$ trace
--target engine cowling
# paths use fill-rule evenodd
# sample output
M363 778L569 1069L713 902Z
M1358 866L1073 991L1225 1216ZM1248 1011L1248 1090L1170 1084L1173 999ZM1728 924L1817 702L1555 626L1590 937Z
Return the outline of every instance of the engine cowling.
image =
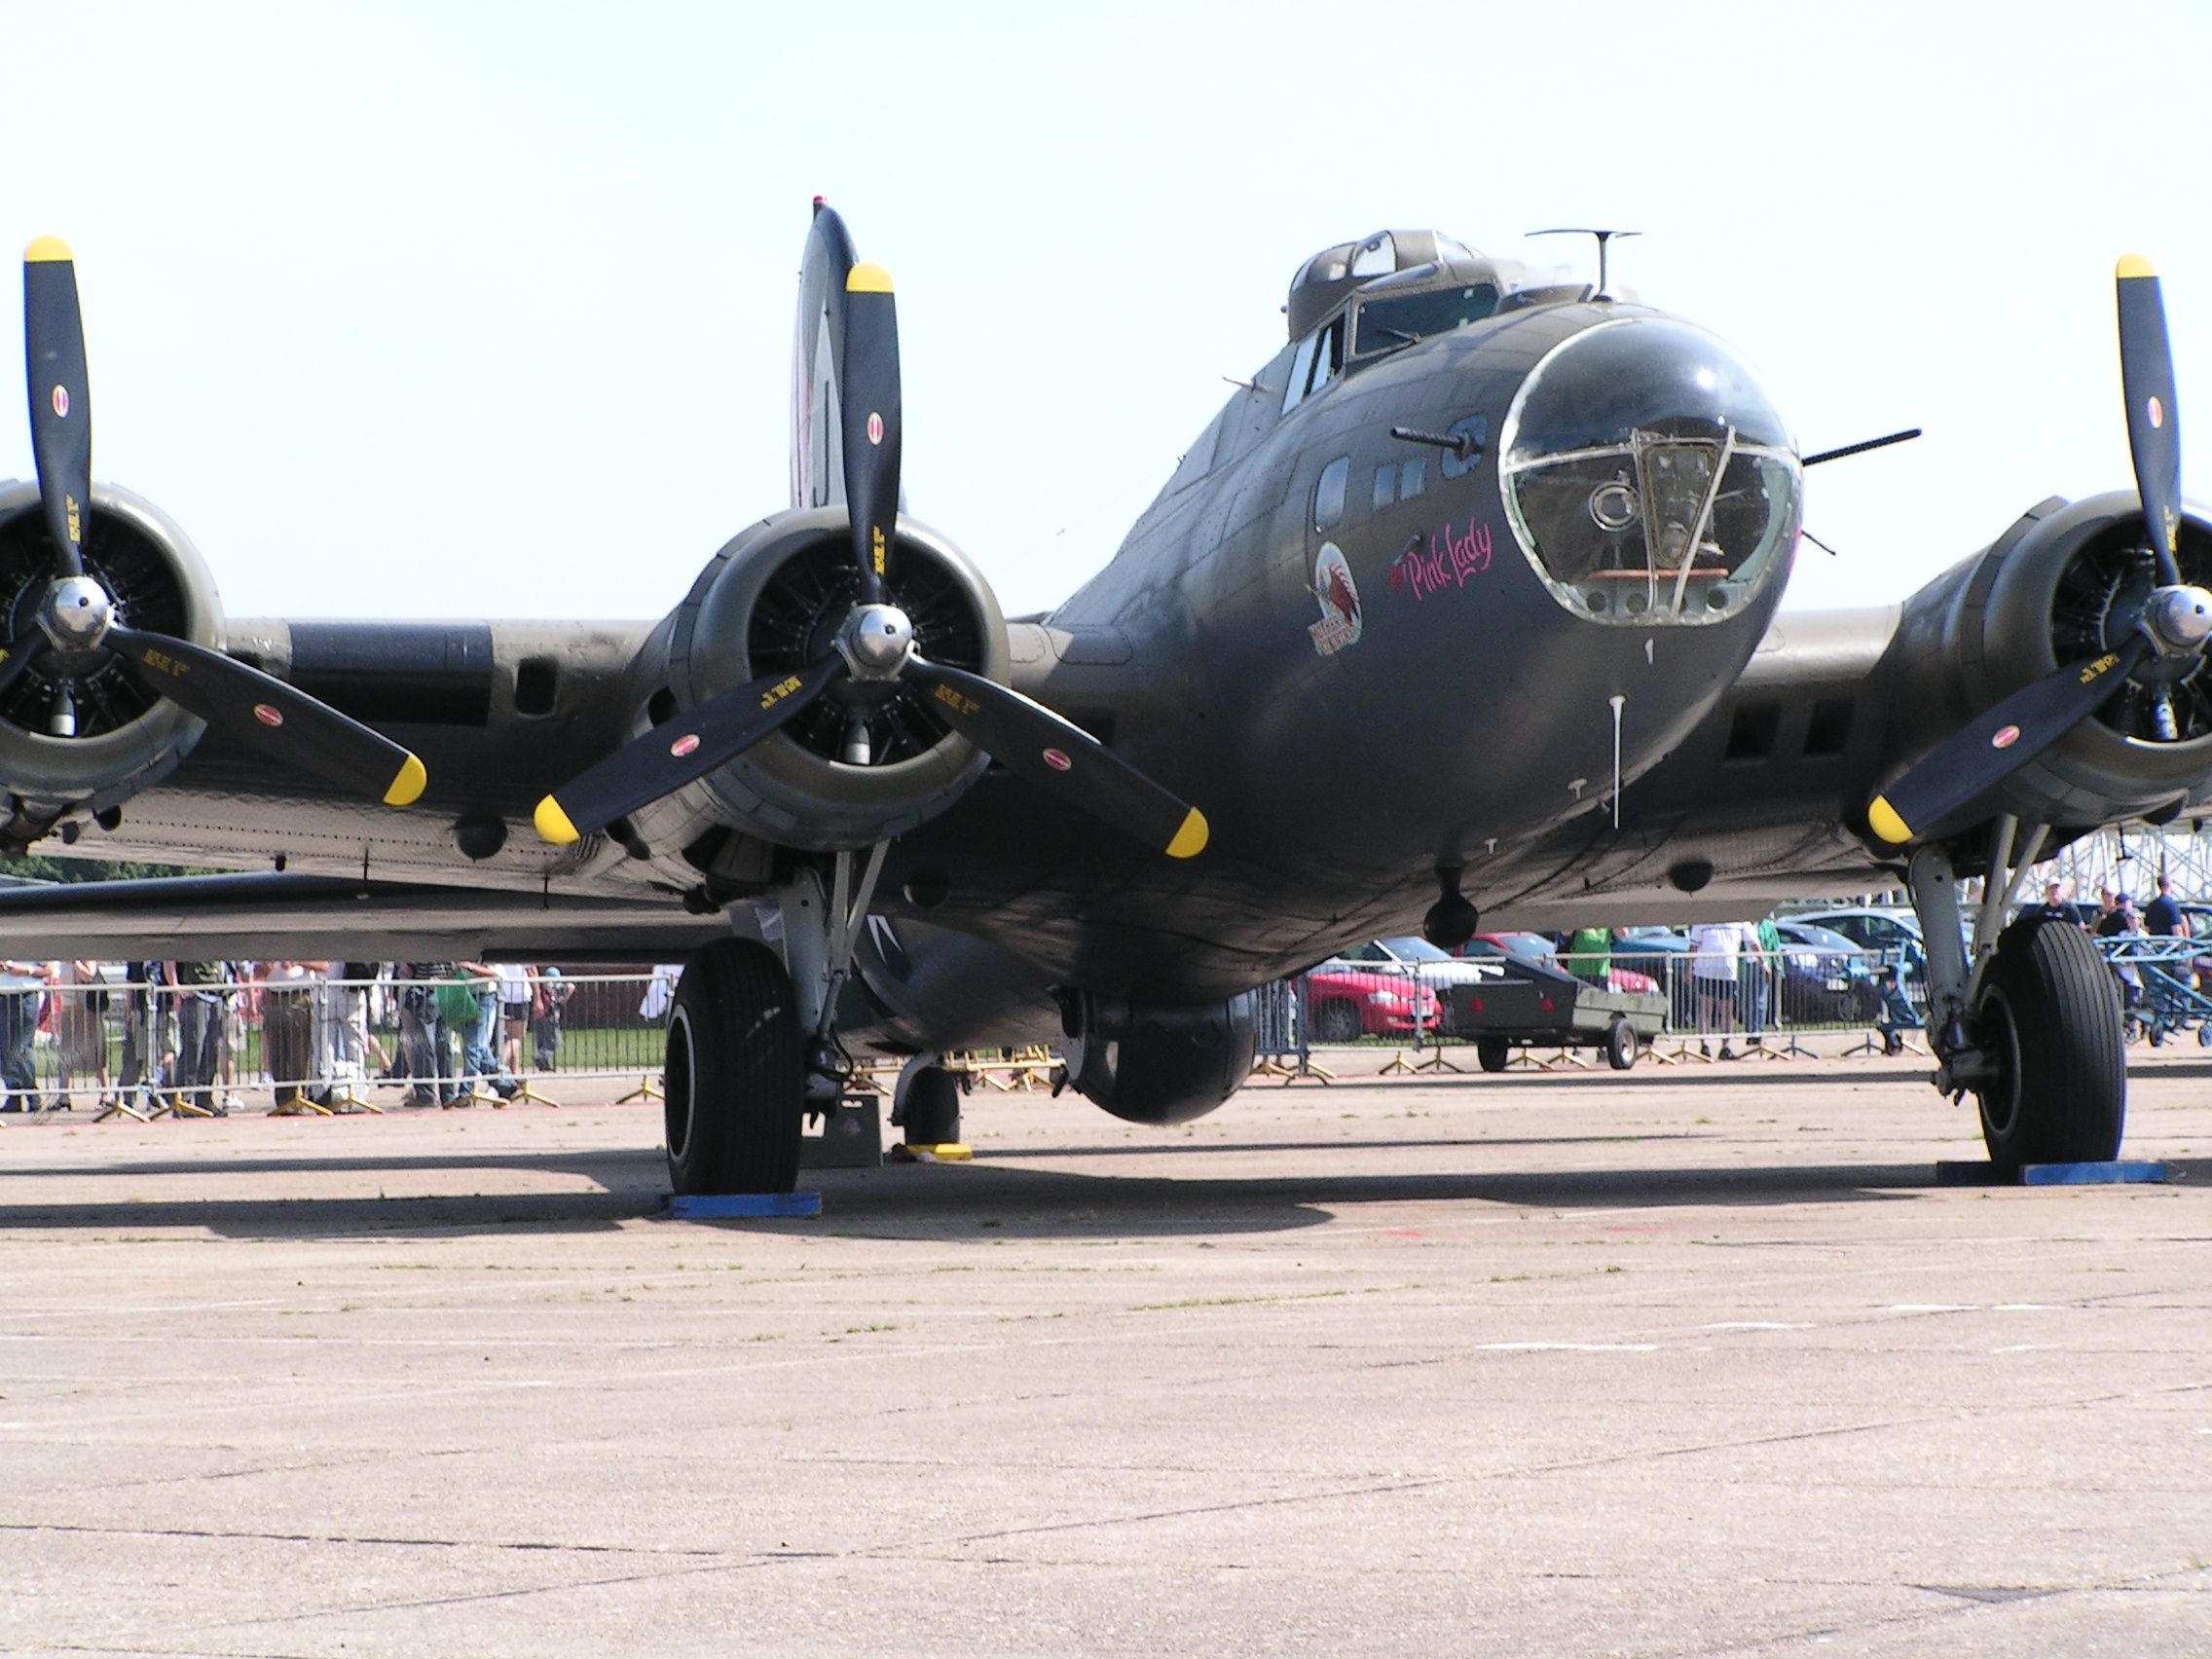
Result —
M203 722L165 699L148 695L125 677L112 659L50 651L0 695L0 786L12 798L13 831L24 839L70 811L111 808L163 778L190 752L205 728ZM148 501L112 485L94 485L84 551L84 565L113 598L118 620L220 650L225 636L219 599L206 568L179 527ZM54 553L34 482L0 487L0 645L14 650L38 634L37 612L50 585ZM59 682L70 670L76 734L56 737L49 731Z
M1991 546L1949 571L1909 600L1896 645L1897 682L1890 750L1900 770L1997 701L2067 664L2090 660L2123 644L2157 576L2141 550L2143 513L2133 492L2114 492L2071 503L2052 498L2030 510ZM2063 829L2166 814L2201 792L2212 778L2212 671L2194 654L2144 670L2096 713L1999 787L2001 810ZM2182 522L2177 558L2184 582L2212 581L2212 527L2193 511ZM2163 725L2161 698L2172 719Z
M816 851L859 849L909 830L948 808L985 768L986 757L934 717L925 694L909 683L843 682L784 727L727 764L637 814L632 829L653 849L688 847L719 826L781 846ZM634 730L640 733L675 719L682 711L753 680L821 660L855 603L858 579L846 508L834 505L778 513L740 534L721 549L647 644L639 668L644 694ZM947 539L903 516L884 577L888 598L910 617L920 654L1004 682L1011 671L1004 618L986 581ZM854 758L856 731L866 731L866 760Z
M1168 1125L1196 1120L1222 1105L1249 1078L1257 1046L1253 994L1197 1005L1162 1004L1103 998L1080 992L1069 994L1063 1005L1064 1057L1070 1086L1106 1111L1124 1120L1152 1125Z

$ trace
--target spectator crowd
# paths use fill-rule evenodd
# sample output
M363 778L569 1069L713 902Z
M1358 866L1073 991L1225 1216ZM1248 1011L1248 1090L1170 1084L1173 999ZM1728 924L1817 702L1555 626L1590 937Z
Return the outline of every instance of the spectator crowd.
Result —
M558 968L470 962L145 961L112 963L0 961L0 1111L68 1109L81 1089L97 1108L218 1118L243 1106L241 1086L266 1083L278 1108L342 1102L372 1082L403 1084L406 1105L453 1108L512 1099L524 1070L554 1071L562 1045L564 1014L574 988ZM34 1055L42 1037L52 1041L51 1097L42 1095Z

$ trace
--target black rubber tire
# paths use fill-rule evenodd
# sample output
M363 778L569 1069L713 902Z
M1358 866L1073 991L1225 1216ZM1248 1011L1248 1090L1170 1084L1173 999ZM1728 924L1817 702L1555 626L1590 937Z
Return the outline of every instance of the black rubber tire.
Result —
M1614 1071L1625 1072L1633 1068L1641 1051L1641 1041L1634 1026L1624 1017L1615 1017L1608 1027L1604 1047L1607 1063Z
M673 1190L679 1195L789 1194L796 1185L803 1115L803 1067L795 1000L789 977L776 954L757 941L726 939L703 947L686 963L671 1007L664 1084L668 1163Z
M955 1075L938 1066L917 1068L906 1081L901 1115L903 1143L912 1146L932 1146L958 1142L960 1137L961 1094Z
M2120 1000L2116 981L2088 936L2063 918L2033 916L2014 922L2001 935L1976 1012L1977 1026L1998 1066L1999 1077L1979 1094L1983 1135L1993 1163L2009 1167L2041 1162L2104 1161L2117 1157L2123 1132L2126 1082Z
M1502 1037L1482 1037L1475 1044L1478 1064L1485 1073L1502 1073L1507 1067L1511 1054L1510 1044Z
M1351 1003L1333 999L1314 1008L1312 1019L1313 1041L1325 1044L1346 1044L1356 1042L1363 1034L1360 1014Z

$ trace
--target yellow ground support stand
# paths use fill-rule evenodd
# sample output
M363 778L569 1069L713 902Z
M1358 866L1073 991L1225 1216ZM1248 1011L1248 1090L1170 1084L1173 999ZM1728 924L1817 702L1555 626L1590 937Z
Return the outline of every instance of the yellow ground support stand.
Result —
M615 1104L624 1104L648 1100L665 1100L665 1093L658 1080L648 1074L642 1077L639 1087L618 1098Z

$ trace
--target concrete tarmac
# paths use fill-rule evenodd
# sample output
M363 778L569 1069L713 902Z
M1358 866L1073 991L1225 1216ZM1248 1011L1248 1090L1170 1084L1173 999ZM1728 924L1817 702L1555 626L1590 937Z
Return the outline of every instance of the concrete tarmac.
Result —
M2175 1161L2166 1187L1938 1189L1935 1162L1979 1155L1972 1115L1883 1060L1256 1086L1193 1126L1125 1126L1073 1096L980 1094L968 1103L976 1162L809 1174L825 1204L817 1221L675 1222L654 1215L665 1182L652 1105L129 1124L0 1120L0 1650L248 1655L680 1652L2208 1652L2212 1626L2212 1060L2193 1047L2138 1065L2127 1151Z

